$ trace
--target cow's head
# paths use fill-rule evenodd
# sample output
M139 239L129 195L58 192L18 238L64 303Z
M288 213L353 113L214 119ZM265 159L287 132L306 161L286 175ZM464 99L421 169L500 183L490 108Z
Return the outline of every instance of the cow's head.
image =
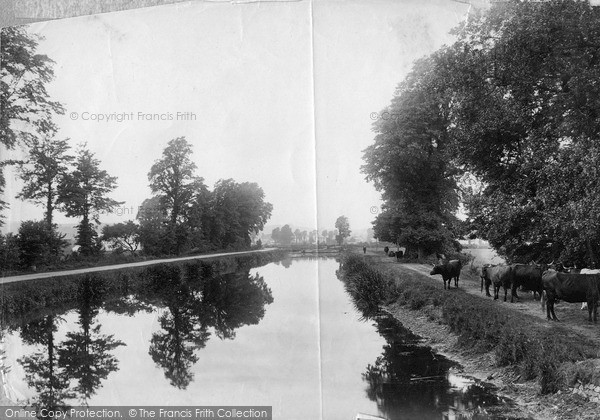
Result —
M440 265L433 265L432 270L430 273L430 275L442 274L442 266Z

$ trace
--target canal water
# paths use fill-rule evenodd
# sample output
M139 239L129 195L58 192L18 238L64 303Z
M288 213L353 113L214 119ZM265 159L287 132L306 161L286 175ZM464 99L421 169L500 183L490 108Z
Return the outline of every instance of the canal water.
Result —
M153 266L136 275L114 273L83 276L75 281L44 280L13 285L2 293L2 328L10 398L31 406L108 405L272 405L274 419L355 419L359 412L391 419L488 418L489 407L509 404L495 396L487 386L456 374L456 364L420 344L420 339L384 313L368 320L358 313L336 274L339 264L333 259L287 261L230 273L217 273L198 263L179 266Z

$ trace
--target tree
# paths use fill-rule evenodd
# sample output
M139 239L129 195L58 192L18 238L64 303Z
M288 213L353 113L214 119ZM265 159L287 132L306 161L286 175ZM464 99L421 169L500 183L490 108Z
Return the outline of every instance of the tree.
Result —
M278 243L280 240L280 228L277 227L272 230L271 237L273 241L273 242Z
M336 238L337 241L340 246L343 244L345 238L349 237L351 233L349 222L347 216L341 216L336 219L335 226L338 231Z
M187 244L190 224L186 225L193 203L198 201L198 196L205 197L207 190L202 178L195 175L196 166L191 159L192 147L183 136L169 141L168 145L163 151L162 157L153 164L148 175L152 193L159 197L162 208L166 210L169 218L168 232L174 245L172 252L179 254Z
M169 254L176 244L170 241L168 233L168 222L167 210L163 208L159 197L153 197L144 201L138 210L137 218L139 221L139 241L143 249L144 254L157 256L158 255Z
M53 212L57 204L58 195L57 188L62 179L68 171L68 165L74 158L68 154L70 147L67 140L54 140L46 136L42 141L36 139L32 139L27 164L21 167L21 177L24 182L23 189L17 198L27 199L45 206L45 219L48 226L51 227L53 220Z
M230 246L238 247L249 247L251 243L250 234L260 232L270 217L273 205L264 201L264 191L255 183L237 183L231 179L217 181L210 200L211 221L211 232L210 237L222 248Z
M82 219L77 228L77 244L81 246L81 254L90 255L99 252L100 246L97 241L97 233L93 226L92 221L99 225L99 214L103 211L111 212L115 206L122 204L106 196L116 188L116 177L109 176L106 171L100 169L100 161L94 158L94 154L82 144L77 153L74 171L64 175L58 190L59 194L58 201L68 217L81 217Z
M122 251L127 250L134 254L138 247L140 242L139 233L139 226L130 220L125 223L120 223L104 226L102 230L102 240L110 242L113 249Z
M481 237L487 238L500 254L513 261L547 260L558 259L584 265L595 263L600 252L600 214L598 210L598 167L600 163L600 150L597 140L600 130L600 104L597 100L600 90L596 82L600 74L600 64L598 60L600 11L587 2L569 1L549 1L544 3L510 2L494 5L487 13L475 15L457 32L459 39L453 46L437 53L436 73L443 76L446 88L452 91L451 130L453 156L457 164L474 174L483 183L483 190L466 196L469 221Z
M51 136L56 130L52 120L53 113L61 114L65 112L63 108L58 102L51 101L45 87L54 77L52 66L54 62L45 55L37 54L36 51L40 37L28 33L24 27L7 27L0 30L0 89L0 146L11 150L20 142L27 142L38 135L45 136ZM14 162L0 160L0 197L5 185L5 181L2 171L3 167ZM0 201L0 211L6 206L6 202Z
M45 221L23 221L20 226L16 241L19 252L19 260L24 267L30 267L38 265L49 265L57 261L67 243L64 239L65 235L57 232L54 225L49 228Z
M280 235L280 243L283 245L290 245L292 241L294 238L294 234L291 229L291 227L287 224L281 228Z
M412 71L399 86L390 106L385 110L398 118L380 120L374 123L375 143L364 151L365 164L362 169L366 176L382 194L386 214L381 214L374 222L375 236L379 239L394 238L409 249L415 249L421 258L427 253L453 248L454 243L449 227L453 223L458 206L458 189L456 178L459 172L451 158L450 124L452 97L445 82L446 66L439 53L416 62Z
M302 235L301 231L297 228L294 232L294 239L296 244L300 242L302 237Z
M19 248L18 237L10 233L3 235L0 232L0 273L6 270L15 270L20 264L20 252Z

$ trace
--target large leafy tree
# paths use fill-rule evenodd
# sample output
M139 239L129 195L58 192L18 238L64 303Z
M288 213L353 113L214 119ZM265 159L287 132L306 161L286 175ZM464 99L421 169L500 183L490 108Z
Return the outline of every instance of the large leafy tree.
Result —
M51 100L45 87L54 77L52 66L54 62L45 55L36 53L39 37L28 33L24 27L9 27L0 29L0 110L0 146L9 150L13 149L20 142L27 143L39 136L51 136L56 130L52 120L53 113L62 114L65 109L57 102ZM0 164L0 195L4 189L5 181L2 171L3 167L14 162L1 159ZM0 201L0 211L6 206L6 202Z
M586 264L596 262L600 247L600 215L597 211L599 151L597 140L600 134L600 87L597 82L600 72L600 11L587 2L566 0L543 2L508 2L494 5L489 12L475 15L458 31L459 41L444 52L447 66L453 70L445 77L453 93L451 132L456 160L480 178L485 187L482 193L468 198L468 209L472 223L501 253L512 260L548 259L559 258Z
M210 223L211 229L211 240L215 241L222 249L229 246L242 247L250 246L251 241L250 234L260 232L271 215L272 205L264 200L264 191L255 183L238 183L231 179L218 181L211 195L210 210L212 218Z
M172 252L178 254L184 249L189 238L189 229L192 225L188 222L194 213L198 218L202 218L200 208L194 203L203 203L207 194L207 189L202 178L195 175L197 167L191 158L192 147L183 136L171 140L163 151L162 157L154 163L148 174L152 193L159 197L161 207L167 214L169 222L168 229L168 239L172 246ZM199 227L198 223L194 223L195 228Z
M78 149L74 170L64 176L59 186L59 202L68 217L80 217L81 220L77 228L77 244L81 246L81 254L90 255L98 252L100 248L97 240L98 235L92 223L100 224L99 216L101 212L110 212L121 203L107 196L116 188L116 177L111 176L104 170L100 169L100 161L94 157L94 154L83 145Z
M449 129L451 98L447 91L442 72L436 62L437 56L419 60L405 81L399 85L396 94L386 111L392 118L379 119L374 125L375 142L364 151L365 164L361 169L383 195L385 211L374 222L375 234L378 239L391 240L407 247L407 251L418 253L421 258L427 253L445 249L453 245L449 228L454 222L454 215L458 206L458 192L456 180L456 168L449 159Z
M46 136L43 140L32 139L29 152L29 158L25 165L21 167L21 177L24 182L24 186L18 198L26 199L45 206L45 220L49 228L52 228L53 222L53 212L57 205L58 193L58 186L62 179L68 171L68 165L74 158L68 154L70 147L67 140L54 140Z

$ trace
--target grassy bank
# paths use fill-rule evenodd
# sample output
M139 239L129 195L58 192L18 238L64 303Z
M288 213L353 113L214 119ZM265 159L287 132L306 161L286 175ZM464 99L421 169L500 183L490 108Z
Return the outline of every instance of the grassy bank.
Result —
M152 274L159 271L161 266L176 267L184 274L185 281L190 282L197 281L215 274L221 275L240 271L249 270L283 258L287 254L283 251L275 250L265 252L209 258L201 260L194 260L160 264L143 267L135 267L104 272L64 276L4 284L0 296L0 320L3 327L17 322L26 322L47 313L59 312L70 306L78 297L80 283L85 280L90 280L100 285L101 292L108 300L123 299L132 294L143 294L148 291L151 281Z
M458 336L460 345L477 353L493 352L497 366L513 368L524 380L537 380L542 394L551 393L570 386L578 382L600 384L600 375L589 370L590 364L584 360L598 357L598 351L588 339L557 325L543 325L533 317L491 304L487 301L465 293L448 293L418 273L404 272L400 274L382 271L377 268L376 259L368 256L348 254L344 257L340 274L357 307L367 316L374 314L380 306L396 302L411 309L426 311L431 318L449 326L450 330Z

